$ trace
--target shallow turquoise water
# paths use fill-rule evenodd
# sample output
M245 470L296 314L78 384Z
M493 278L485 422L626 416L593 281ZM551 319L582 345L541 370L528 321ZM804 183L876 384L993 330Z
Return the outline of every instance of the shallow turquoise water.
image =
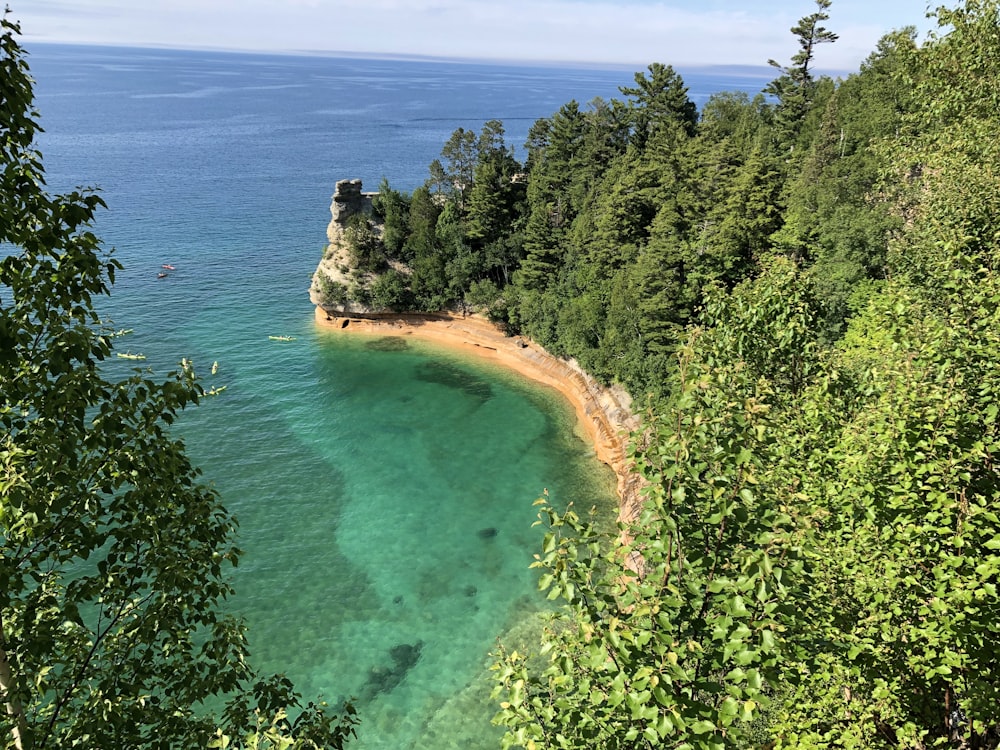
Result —
M400 338L351 337L324 331L307 332L292 342L262 341L260 357L222 361L216 380L228 385L226 392L188 418L183 429L199 462L240 519L245 556L236 573L237 607L249 619L254 657L263 669L286 670L306 696L355 697L363 720L360 748L388 748L433 747L494 747L498 732L488 724L496 708L486 697L490 685L484 669L497 637L544 606L528 564L541 539L532 502L546 489L554 502L613 506L614 477L574 431L575 416L558 394L476 360ZM254 415L240 422L236 438L230 414ZM277 359L288 377L275 373L270 360Z

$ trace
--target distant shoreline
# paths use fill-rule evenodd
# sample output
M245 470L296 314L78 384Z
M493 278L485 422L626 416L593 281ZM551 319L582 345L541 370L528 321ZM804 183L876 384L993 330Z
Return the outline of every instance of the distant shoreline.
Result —
M639 427L639 419L631 412L631 398L622 389L602 387L574 363L553 356L527 338L506 336L492 323L478 315L461 316L444 313L432 314L406 313L368 317L336 316L317 306L314 313L317 325L327 330L349 334L409 336L441 346L463 351L495 362L529 379L555 389L571 404L598 458L616 473L619 515L623 520L633 518L638 507L640 479L632 470L626 454L630 433Z

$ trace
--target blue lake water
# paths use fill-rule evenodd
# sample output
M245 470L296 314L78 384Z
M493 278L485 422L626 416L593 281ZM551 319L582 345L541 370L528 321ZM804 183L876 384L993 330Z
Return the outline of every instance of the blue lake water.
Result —
M245 556L237 571L235 608L248 619L255 662L266 671L285 671L307 698L358 698L361 748L484 748L498 745L486 667L497 637L522 638L543 604L528 566L540 541L532 501L546 488L555 502L613 507L613 477L575 432L573 414L555 394L477 361L404 340L342 337L315 328L306 289L324 244L334 182L361 177L370 190L385 176L398 189L415 189L452 131L503 119L509 143L520 149L532 123L568 101L618 97L618 87L632 84L632 71L32 45L29 56L42 128L40 143L51 191L98 185L109 207L96 228L125 267L104 310L118 326L135 329L119 346L148 356L144 364L163 374L186 356L223 394L186 415L178 428L206 477L238 517ZM755 93L767 79L705 72L685 77L699 104L714 90L743 88ZM294 336L295 341L273 341L268 335ZM158 279L163 263L176 269Z

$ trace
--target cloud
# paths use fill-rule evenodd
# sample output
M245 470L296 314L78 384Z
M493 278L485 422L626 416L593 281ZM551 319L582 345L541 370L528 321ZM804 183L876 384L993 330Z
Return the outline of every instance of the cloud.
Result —
M274 51L365 52L453 57L569 61L644 65L655 60L675 65L706 64L765 64L768 59L788 60L797 48L789 29L803 12L802 3L783 0L765 4L730 3L717 0L507 0L172 0L31 0L30 9L20 11L27 39ZM841 41L817 50L817 63L824 68L855 69L887 29L871 22L847 20L829 25L841 35Z

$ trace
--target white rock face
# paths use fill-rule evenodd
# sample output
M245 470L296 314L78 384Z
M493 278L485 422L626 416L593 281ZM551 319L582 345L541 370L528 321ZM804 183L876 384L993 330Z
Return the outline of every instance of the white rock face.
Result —
M337 181L331 203L331 220L327 229L328 245L312 279L309 299L332 315L370 314L374 311L356 302L335 302L324 298L321 285L324 276L329 280L326 284L341 285L347 290L357 283L351 274L349 251L345 236L345 232L351 219L358 214L372 215L372 200L377 192L363 192L361 179L347 179Z

